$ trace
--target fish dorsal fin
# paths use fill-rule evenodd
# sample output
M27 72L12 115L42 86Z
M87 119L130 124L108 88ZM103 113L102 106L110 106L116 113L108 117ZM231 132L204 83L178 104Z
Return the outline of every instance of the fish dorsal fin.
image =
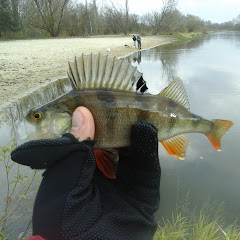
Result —
M116 89L129 91L136 92L136 86L138 82L142 75L137 69L138 68L133 66L127 62L123 59L119 59L115 57L108 57L110 56L100 54L96 55L91 53L90 55L85 55L83 54L79 57L75 57L75 60L73 62L69 62L69 69L68 76L72 86L74 90L93 89L99 88Z
M188 137L181 135L180 136L176 136L169 139L161 142L164 147L169 154L175 156L177 156L179 159L184 160L185 156L185 153L188 145L189 139Z
M190 109L190 105L188 99L187 93L183 84L182 80L179 78L177 78L159 93L159 95L172 99L175 102L188 109Z

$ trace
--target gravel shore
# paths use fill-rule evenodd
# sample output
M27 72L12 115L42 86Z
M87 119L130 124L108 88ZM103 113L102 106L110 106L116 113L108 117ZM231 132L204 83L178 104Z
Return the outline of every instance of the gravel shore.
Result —
M107 54L111 56L123 57L139 50L132 48L133 42L130 36L97 36L99 37L83 38L67 38L28 40L0 41L0 106L4 104L5 105L15 100L25 92L30 90L54 78L65 76L68 69L68 61L72 61L74 57L82 54L99 53ZM145 37L142 37L142 50L171 42L173 38L166 36L149 36ZM106 50L110 48L110 52ZM126 44L130 47L125 47Z

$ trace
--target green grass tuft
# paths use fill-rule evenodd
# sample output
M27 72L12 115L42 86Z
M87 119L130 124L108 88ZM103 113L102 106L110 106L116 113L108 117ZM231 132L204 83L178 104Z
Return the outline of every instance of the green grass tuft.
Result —
M185 211L176 213L170 220L163 220L159 222L157 230L153 240L207 240L240 240L240 228L234 223L229 226L224 224L224 220L221 216L221 207L216 211L214 216L211 211L207 212L207 208L212 208L212 206L214 210L215 203L211 204L208 202L200 211L198 214L194 211L190 214L186 214Z

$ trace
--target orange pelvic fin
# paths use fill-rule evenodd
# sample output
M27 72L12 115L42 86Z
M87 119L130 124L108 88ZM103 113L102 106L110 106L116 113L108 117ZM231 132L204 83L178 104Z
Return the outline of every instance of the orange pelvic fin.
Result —
M99 169L107 178L114 179L116 178L116 172L118 160L118 154L116 150L108 150L94 149L94 154L97 165Z
M205 134L208 138L210 141L212 145L217 151L221 151L221 140L224 134L232 127L233 123L232 121L226 120L222 120L216 119L215 121L214 119L214 124L212 129L210 133L206 134Z
M164 147L169 154L175 156L177 156L179 159L184 160L186 151L188 144L188 143L190 139L188 137L181 135L180 136L176 136L169 139L161 142Z

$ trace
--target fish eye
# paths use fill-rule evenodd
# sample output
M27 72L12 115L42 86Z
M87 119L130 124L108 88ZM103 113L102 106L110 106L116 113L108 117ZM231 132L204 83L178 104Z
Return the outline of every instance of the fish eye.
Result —
M35 112L34 114L33 112L33 118L36 120L40 120L42 116L43 115L39 112Z

